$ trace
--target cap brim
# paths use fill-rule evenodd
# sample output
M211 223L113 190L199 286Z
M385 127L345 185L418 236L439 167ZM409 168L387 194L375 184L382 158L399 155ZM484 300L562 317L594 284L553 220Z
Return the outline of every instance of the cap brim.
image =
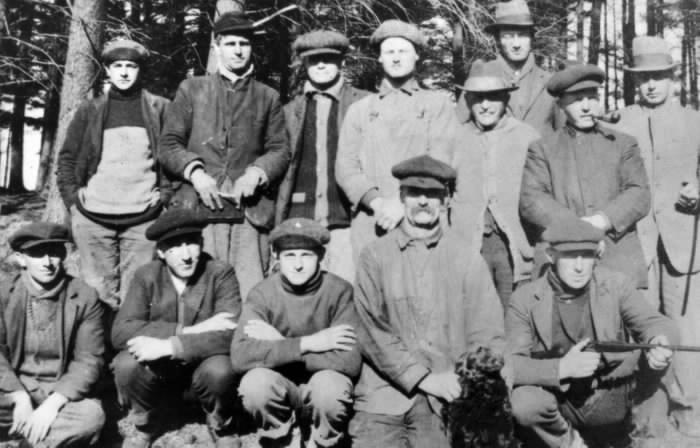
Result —
M403 186L422 189L446 189L446 185L442 182L437 179L429 177L425 177L411 176L400 180L400 184L403 188Z
M204 227L189 226L185 226L187 227L182 227L174 229L163 234L155 240L160 243L179 236L191 234L201 234Z
M561 93L566 93L575 92L591 88L598 88L601 86L601 82L588 79L590 80L583 80L572 85L561 91Z
M496 33L499 29L507 27L514 28L526 28L530 29L535 27L534 21L529 23L493 23L485 26L483 31L490 33Z
M302 58L310 56L322 54L338 55L342 55L345 53L337 49L329 48L320 48L316 49L312 49L301 52L299 55Z
M585 251L589 250L594 252L598 250L600 244L596 242L585 241L587 242L572 242L550 243L550 247L558 252L566 252Z
M669 70L674 68L678 66L678 63L673 63L671 64L663 65L659 66L641 67L637 67L623 66L623 70L631 72L652 72Z
M68 243L71 241L67 239L57 238L52 239L32 240L23 242L20 244L18 244L14 250L25 250L30 248L48 244L63 243Z

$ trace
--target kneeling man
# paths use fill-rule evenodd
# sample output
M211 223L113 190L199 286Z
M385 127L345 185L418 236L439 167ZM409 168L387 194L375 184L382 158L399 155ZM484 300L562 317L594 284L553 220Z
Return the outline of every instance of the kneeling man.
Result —
M63 267L69 235L67 227L48 223L39 222L23 226L8 239L22 270L12 281L0 285L0 442L12 437L23 437L31 446L54 447L95 446L106 416L98 400L89 397L102 369L104 349L103 310L96 291L83 282L66 274Z
M159 259L139 268L135 274L124 303L117 314L112 330L112 343L119 352L113 363L115 382L123 404L130 409L129 420L136 426L122 446L137 447L149 447L155 434L153 412L162 397L191 386L207 414L207 423L218 447L239 447L239 439L232 434L232 409L235 396L234 375L228 353L229 347L240 311L241 302L238 285L233 268L223 262L214 260L207 254L202 252L202 232L205 222L190 210L171 209L160 216L146 231L146 237L157 242L157 252Z
M320 270L320 263L331 236L325 226L307 218L293 218L281 223L270 235L273 251L279 263L279 271L257 285L248 296L231 349L231 356L235 371L245 374L240 382L239 392L245 409L251 414L262 429L261 436L268 439L283 439L289 436L290 430L296 419L295 412L310 415L312 424L310 440L304 445L308 448L318 446L327 447L336 446L343 437L352 406L353 381L360 373L361 357L356 342L355 330L357 319L352 299L352 285L334 274Z
M512 357L512 370L514 389L512 396L513 413L516 421L548 447L586 447L578 429L599 437L604 427L622 424L629 415L635 384L640 375L657 379L652 387L656 387L671 359L672 351L659 347L644 352L606 353L584 350L590 341L626 341L628 335L640 342L665 345L678 342L678 330L672 321L652 308L635 287L635 280L597 265L602 249L603 231L580 219L564 218L553 223L542 236L551 244L548 253L551 263L545 275L514 292L506 318L508 349Z

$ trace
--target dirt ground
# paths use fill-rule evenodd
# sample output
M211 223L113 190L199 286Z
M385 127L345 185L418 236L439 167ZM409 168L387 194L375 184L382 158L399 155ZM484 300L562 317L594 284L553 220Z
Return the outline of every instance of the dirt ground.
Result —
M206 427L202 413L194 406L184 406L180 407L168 407L164 420L164 431L154 444L154 448L196 448L213 447L213 440ZM7 244L7 237L24 223L40 219L44 203L41 198L33 194L11 196L0 196L0 279L13 269L11 262L11 252ZM105 385L101 394L108 420L99 446L103 448L120 448L122 439L120 432L128 429L123 420L123 414L116 404L116 393L111 386ZM669 426L666 436L661 439L641 436L633 441L632 448L700 448L700 439L693 439L685 437ZM256 434L249 427L242 437L242 448L260 448ZM77 274L76 253L71 253L66 263L68 271L73 274ZM295 430L293 437L287 447L301 448L299 431Z

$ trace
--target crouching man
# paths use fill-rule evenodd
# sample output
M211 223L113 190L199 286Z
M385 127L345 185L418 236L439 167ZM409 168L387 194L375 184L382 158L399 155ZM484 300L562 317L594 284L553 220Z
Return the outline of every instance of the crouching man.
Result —
M280 270L257 285L251 292L244 305L239 327L231 346L231 356L235 371L245 373L238 389L244 406L261 428L261 437L269 439L286 439L297 418L295 411L301 415L310 415L312 424L310 439L305 447L335 447L343 437L352 405L353 381L360 372L361 358L356 342L357 319L352 299L352 285L334 274L320 270L320 263L330 236L325 226L307 218L294 218L281 223L270 235L273 251L279 263Z
M636 382L640 377L657 379L652 387L657 387L671 359L672 351L659 347L644 352L604 353L584 350L589 341L625 341L628 334L640 342L665 345L678 342L678 331L672 321L653 309L637 290L633 279L598 266L604 235L602 231L579 219L571 218L553 222L543 235L550 244L548 254L551 264L544 276L516 291L512 297L506 319L508 348L512 356L512 370L514 389L512 396L513 413L517 422L529 429L529 433L549 447L586 447L582 436L605 437L605 428L615 428L611 433L620 434L620 425L629 415Z
M0 442L14 437L22 437L32 446L53 447L94 446L104 425L105 415L99 401L88 396L97 381L103 364L104 340L102 317L103 311L96 291L81 281L66 274L63 267L69 235L68 228L59 225L39 222L23 226L8 239L22 270L13 281L0 285Z
M202 252L202 229L206 223L190 210L171 209L160 216L146 231L146 237L157 242L158 260L143 266L136 272L125 301L117 314L112 330L112 343L119 352L113 363L115 382L123 404L130 409L129 419L136 427L125 440L123 447L149 447L157 430L153 412L162 397L184 389L190 386L207 414L207 423L218 447L238 447L240 442L232 432L232 408L235 397L234 375L228 353L241 305L238 285L233 268L223 262L213 260L208 254Z

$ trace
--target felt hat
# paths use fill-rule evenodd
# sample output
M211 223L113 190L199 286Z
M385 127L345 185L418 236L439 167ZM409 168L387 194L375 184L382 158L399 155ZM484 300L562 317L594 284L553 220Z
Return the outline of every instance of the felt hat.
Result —
M534 27L534 22L527 3L523 0L512 0L514 1L501 2L497 3L494 12L494 22L486 26L485 31L493 33L504 27L525 27L529 28Z
M662 71L674 68L677 64L673 62L669 46L665 40L657 36L639 36L634 38L632 45L632 65L622 67L627 71L635 72L652 71Z
M474 62L470 71L468 77L463 86L457 87L463 90L470 92L483 92L510 91L518 89L517 85L509 82L503 77L502 70L498 68L497 64L493 61L487 62L480 60Z
M213 29L215 35L229 34L252 35L255 30L254 22L243 12L231 11L223 14L215 21Z

